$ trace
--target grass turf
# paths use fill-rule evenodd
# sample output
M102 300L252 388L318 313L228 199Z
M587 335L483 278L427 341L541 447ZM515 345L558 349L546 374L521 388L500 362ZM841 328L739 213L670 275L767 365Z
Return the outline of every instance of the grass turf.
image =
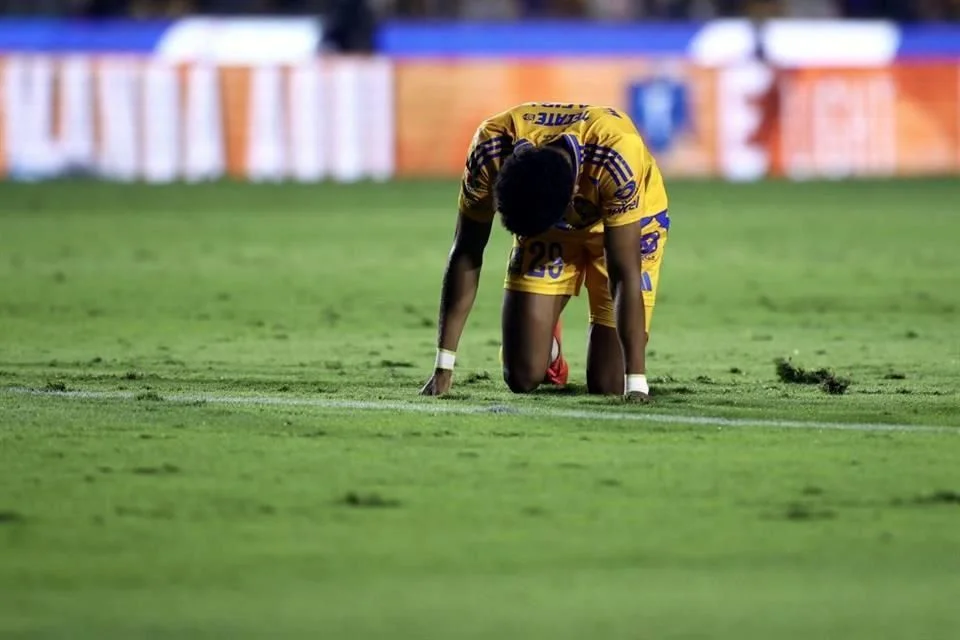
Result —
M496 231L477 304L462 344L454 396L432 405L510 405L541 414L435 415L297 405L169 401L177 394L325 400L412 400L432 365L439 278L452 231L455 184L435 183L316 187L220 185L154 188L75 183L0 186L0 488L0 633L18 637L258 637L613 638L949 638L960 622L953 600L960 587L960 432L846 432L683 425L683 416L960 426L960 266L955 257L960 183L935 181L733 185L677 182L671 189L673 217L649 360L657 406L633 407L582 395L585 300L574 300L566 314L566 349L574 370L571 390L512 398L499 380L496 348L506 233ZM842 396L779 380L774 360L785 357L811 372L825 367L852 383ZM681 423L556 418L546 413L566 409L668 414ZM135 400L22 394L20 388L133 393Z

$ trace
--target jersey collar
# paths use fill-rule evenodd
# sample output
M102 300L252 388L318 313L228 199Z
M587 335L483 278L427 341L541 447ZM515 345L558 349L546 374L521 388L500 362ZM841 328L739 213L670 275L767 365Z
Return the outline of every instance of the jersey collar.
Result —
M546 144L553 144L557 142L562 142L567 148L573 161L573 171L575 180L579 179L583 158L583 148L576 136L568 133L564 133ZM532 146L531 142L525 139L520 139L515 142L514 147L514 154L518 153L522 148Z
M578 139L575 135L567 133L561 135L561 138L567 146L570 152L573 163L574 176L577 180L580 175L582 160L582 155L583 151Z

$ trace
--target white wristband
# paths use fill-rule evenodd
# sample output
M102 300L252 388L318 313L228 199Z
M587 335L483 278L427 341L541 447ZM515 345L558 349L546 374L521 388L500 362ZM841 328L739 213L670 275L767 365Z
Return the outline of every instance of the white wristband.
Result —
M646 377L644 374L627 374L625 377L625 383L624 387L625 393L638 392L645 394L649 394L649 389Z
M456 358L456 352L439 348L437 351L435 369L451 370L454 369Z

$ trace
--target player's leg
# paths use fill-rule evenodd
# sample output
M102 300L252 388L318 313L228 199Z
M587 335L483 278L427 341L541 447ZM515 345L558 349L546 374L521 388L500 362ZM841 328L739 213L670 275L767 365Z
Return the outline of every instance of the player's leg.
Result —
M558 317L553 329L553 337L551 343L549 363L543 378L543 383L556 386L562 386L566 384L569 376L569 365L565 358L562 348L562 323ZM501 342L498 359L501 366L504 364L503 347Z
M551 354L554 338L554 328L569 296L540 294L519 291L505 290L502 313L502 350L504 379L511 391L518 393L531 392L544 382L545 374L552 361Z
M622 394L624 367L622 350L616 329L615 312L609 289L609 282L600 238L591 242L588 246L589 261L586 267L585 279L589 297L590 319L587 359L587 380L588 392L598 394ZM669 225L668 217L664 213L650 219L644 226L638 257L641 261L646 330L648 341L656 300L656 296Z
M514 392L529 392L544 382L562 385L566 382L568 367L559 350L559 316L570 297L578 292L582 278L582 270L579 266L584 253L580 242L570 242L566 234L552 231L536 238L515 241L508 265L502 314L502 345L501 356L505 381Z

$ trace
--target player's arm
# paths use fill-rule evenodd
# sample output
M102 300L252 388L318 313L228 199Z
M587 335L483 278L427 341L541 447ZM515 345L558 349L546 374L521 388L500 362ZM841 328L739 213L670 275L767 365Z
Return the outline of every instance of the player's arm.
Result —
M466 322L475 300L478 289L484 251L490 236L492 223L477 221L460 213L458 220L453 244L449 254L442 286L440 306L438 336L438 348L455 353Z
M421 390L421 395L435 396L444 394L450 389L457 348L478 291L484 251L491 232L492 223L473 219L461 213L458 218L453 245L449 253L442 284L438 326L438 341L437 358L433 374Z
M438 327L437 358L433 374L421 391L421 395L440 395L448 391L452 383L452 373L458 345L478 291L484 251L489 239L495 214L491 190L495 167L491 161L498 156L498 149L481 127L475 137L469 154L459 195L459 212L453 244L449 253L442 283Z
M613 300L618 334L624 357L625 373L625 399L644 401L648 400L648 387L645 374L646 328L646 312L642 290L641 232L645 191L645 174L650 158L639 136L627 135L610 143L606 153L604 166L606 170L600 180L600 193L604 219L604 244L611 296Z
M614 305L618 334L624 355L625 375L645 375L646 326L644 301L642 293L642 279L640 249L641 222L637 221L625 225L605 227L604 237L605 255L609 277L609 286Z

